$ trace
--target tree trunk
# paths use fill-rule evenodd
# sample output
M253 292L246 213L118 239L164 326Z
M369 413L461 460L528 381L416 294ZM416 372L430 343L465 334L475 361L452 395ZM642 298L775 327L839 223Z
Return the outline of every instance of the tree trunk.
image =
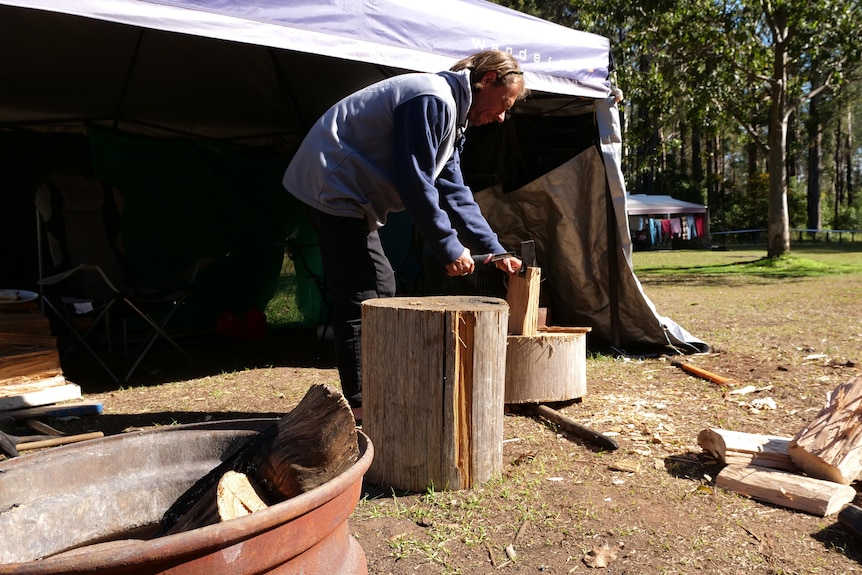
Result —
M590 328L569 328L570 332L549 332L532 335L508 335L506 357L505 396L505 404L557 402L580 398L586 395L586 334Z
M852 108L848 105L847 118L847 129L845 165L846 175L847 206L853 206L855 198L854 195L854 186L853 177L854 173L853 166L853 113Z
M839 117L836 128L833 161L835 173L834 180L834 194L833 217L833 222L837 221L840 212L840 208L844 200L844 187L845 179L843 175L843 164L841 160L841 150L843 143L843 128L841 119Z
M822 153L822 123L820 117L820 95L811 100L809 109L808 138L809 143L808 152L807 212L807 228L812 229L820 229L822 224L822 217L820 197L821 193Z
M704 183L704 171L702 153L702 140L701 142L702 133L699 122L693 122L691 130L691 168L690 170L692 183L699 188L702 188Z
M789 215L787 199L786 152L788 118L786 84L786 58L783 50L776 48L775 65L775 77L784 79L774 83L772 93L772 106L769 127L769 192L767 257L777 258L790 252L790 234Z

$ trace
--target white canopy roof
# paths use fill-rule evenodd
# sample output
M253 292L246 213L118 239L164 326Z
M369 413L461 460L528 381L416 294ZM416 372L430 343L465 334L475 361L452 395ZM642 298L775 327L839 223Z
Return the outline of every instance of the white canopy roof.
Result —
M77 120L154 127L188 135L239 138L292 131L300 133L331 103L350 91L402 70L435 72L443 70L462 57L490 47L510 51L518 57L531 90L563 95L602 98L609 96L610 43L606 38L566 28L483 0L374 0L339 0L335 2L305 0L0 0L0 50L7 55L0 64L4 85L0 95L0 126L59 123Z
M630 215L661 215L705 213L707 210L707 206L690 202L675 199L667 195L656 195L634 194L626 196L627 213Z

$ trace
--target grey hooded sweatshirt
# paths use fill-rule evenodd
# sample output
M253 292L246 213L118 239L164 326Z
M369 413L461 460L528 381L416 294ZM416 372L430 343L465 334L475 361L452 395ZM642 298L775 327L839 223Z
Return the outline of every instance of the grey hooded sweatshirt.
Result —
M463 178L460 168L460 148L472 98L468 70L460 72L414 73L397 76L366 87L335 104L312 127L291 162L283 178L283 186L300 201L331 215L366 219L370 231L384 226L388 213L406 210L442 266L454 262L468 246L473 253L500 253L505 251L482 214Z

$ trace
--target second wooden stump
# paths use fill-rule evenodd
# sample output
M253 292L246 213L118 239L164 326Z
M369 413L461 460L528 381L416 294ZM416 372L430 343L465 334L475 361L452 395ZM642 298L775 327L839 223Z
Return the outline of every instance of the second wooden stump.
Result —
M362 360L363 430L375 444L375 457L365 477L372 483L412 491L423 491L430 487L438 489L464 489L474 487L502 473L502 451L508 304L500 298L458 296L382 298L362 302Z

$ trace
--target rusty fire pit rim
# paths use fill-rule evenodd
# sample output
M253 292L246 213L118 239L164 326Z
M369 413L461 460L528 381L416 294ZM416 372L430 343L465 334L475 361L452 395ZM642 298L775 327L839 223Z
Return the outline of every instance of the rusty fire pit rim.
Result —
M134 540L127 545L95 550L86 554L59 555L38 560L0 565L0 573L16 573L22 570L28 573L88 573L104 565L107 558L114 565L136 565L151 557L154 551L162 551L159 555L166 560L175 557L204 555L242 542L312 511L335 498L354 484L361 486L364 474L370 466L374 453L373 445L367 435L357 428L360 457L348 470L326 483L297 496L246 516L228 521L183 532L147 540ZM196 428L237 429L229 426L231 422L242 424L274 423L279 419L267 417L194 423L148 429L134 432L135 435L190 430ZM90 441L100 442L121 440L126 434L118 434ZM81 447L81 443L51 449L57 451L69 448ZM169 553L163 553L163 547L171 549ZM11 463L21 458L16 458L3 463Z

